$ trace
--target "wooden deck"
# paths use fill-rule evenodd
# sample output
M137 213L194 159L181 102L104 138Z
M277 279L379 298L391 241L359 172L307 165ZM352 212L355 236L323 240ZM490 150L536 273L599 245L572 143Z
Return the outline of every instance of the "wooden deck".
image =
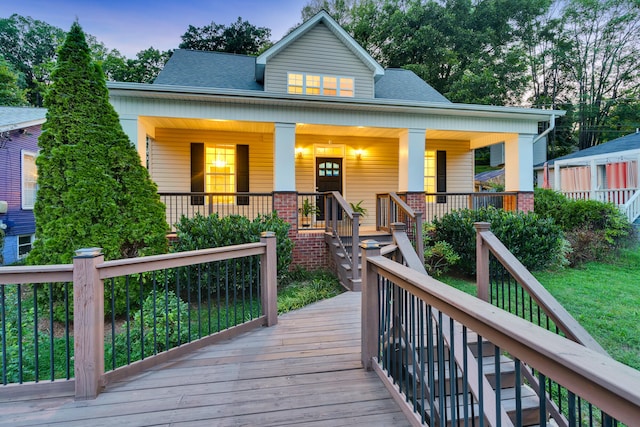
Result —
M167 426L171 425L190 426L402 426L410 425L375 373L363 371L360 361L360 293L345 293L335 298L317 303L300 310L280 316L278 325L253 331L226 342L210 346L111 386L92 401L75 401L69 397L0 402L0 426L52 425L57 426Z

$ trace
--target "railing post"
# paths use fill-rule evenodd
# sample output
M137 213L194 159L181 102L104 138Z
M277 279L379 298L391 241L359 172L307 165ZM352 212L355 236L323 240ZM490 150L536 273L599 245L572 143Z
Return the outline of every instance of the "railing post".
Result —
M267 322L267 326L272 326L277 324L277 264L276 233L272 231L266 231L261 233L261 243L267 244L265 253L261 255L261 274L262 306L263 312L266 316Z
M476 222L474 225L476 229L476 275L477 297L485 301L489 302L489 247L485 244L481 234L482 232L489 231L490 227L490 223L484 222Z
M378 356L378 349L379 309L379 296L377 275L372 264L367 262L368 258L380 256L380 244L374 240L364 240L360 245L362 252L362 273L361 306L361 359L363 366L366 370L371 370L373 366L373 358Z
M421 261L424 266L424 248L423 233L422 212L416 212L416 250Z
M359 233L360 213L354 211L353 215L352 234L352 243L351 248L352 254L352 280L356 280L360 279L359 262Z
M101 386L101 377L104 373L104 285L98 274L97 265L103 263L104 259L101 248L86 248L77 250L73 262L74 324L73 330L74 338L75 400L95 399L99 393Z
M405 224L401 222L394 222L390 224L390 228L392 236L397 232L406 233L406 224ZM398 263L403 265L404 261L403 255L401 251L395 251L394 260Z

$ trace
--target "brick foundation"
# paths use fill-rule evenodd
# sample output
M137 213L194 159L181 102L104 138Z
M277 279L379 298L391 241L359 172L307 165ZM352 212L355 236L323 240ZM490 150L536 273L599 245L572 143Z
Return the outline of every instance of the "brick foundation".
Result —
M534 192L519 192L517 196L517 202L518 206L517 207L518 211L525 212L533 212L534 208Z
M292 256L292 267L299 266L309 270L322 269L328 268L328 248L325 242L324 232L320 231L316 232L306 232L299 233L298 226L298 217L297 192L282 192L273 194L273 206L279 217L288 222L291 226L288 234L294 245Z
M407 205L417 213L422 213L424 219L424 214L426 211L426 204L425 193L421 192L407 192L406 195L406 201Z

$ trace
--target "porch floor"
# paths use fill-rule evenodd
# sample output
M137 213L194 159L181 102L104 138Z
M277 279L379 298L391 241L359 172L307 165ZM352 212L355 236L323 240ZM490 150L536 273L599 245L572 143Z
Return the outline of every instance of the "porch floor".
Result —
M375 373L363 371L360 361L360 293L347 292L337 297L317 303L297 311L280 316L278 325L253 331L236 338L198 350L187 356L156 367L136 376L109 386L96 400L75 402L72 397L43 398L15 401L0 401L0 426L54 425L59 426L140 426L144 425L260 426L286 425L309 426L401 426L410 424Z

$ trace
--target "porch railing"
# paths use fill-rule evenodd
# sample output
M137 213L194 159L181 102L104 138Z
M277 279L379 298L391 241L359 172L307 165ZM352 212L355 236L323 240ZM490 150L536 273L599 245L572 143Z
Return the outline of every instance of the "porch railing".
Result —
M403 223L406 227L406 232L416 253L424 264L424 248L422 228L423 224L421 212L416 212L408 206L404 200L397 193L385 193L383 194L376 194L376 229L388 232L392 232L392 225L395 223Z
M426 211L423 218L424 221L430 222L434 219L457 210L466 209L476 210L483 207L487 207L491 206L509 211L517 210L518 202L517 193L501 192L503 193L485 192L475 192L471 193L425 193L426 207Z
M561 191L562 194L571 199L582 200L597 200L597 201L613 203L617 206L621 206L628 202L640 189L635 188L628 188L624 189L615 189L593 190L571 191Z
M172 193L162 192L158 194L166 207L166 217L172 233L176 231L175 225L182 216L191 218L198 214L205 216L216 214L222 217L233 215L241 215L253 220L259 215L270 214L273 210L273 193L200 193L196 192L182 193Z
M634 195L629 198L626 202L621 208L623 212L627 217L630 223L632 223L637 220L640 216L640 191L636 191Z
M277 322L275 233L268 232L257 243L105 262L99 251L85 251L75 257L73 265L13 267L0 268L0 331L2 335L2 385L0 394L9 393L13 395L53 392L74 392L77 399L93 399L104 385L217 341L229 338L261 325L272 325ZM61 305L54 304L52 290L56 286L64 292ZM125 315L114 315L117 301L124 305ZM105 317L105 310L112 313Z
M298 193L297 199L298 213L298 230L325 230L325 219L324 210L326 194L324 193Z
M365 367L376 371L408 415L416 424L433 425L556 425L615 425L619 422L634 426L640 418L640 372L615 361L607 356L551 332L418 272L381 256L379 247L363 244L362 310L362 362ZM538 401L534 410L525 409L525 403L537 388L536 384L524 381L520 373L527 370L538 384L561 384L561 388L547 391L547 397ZM515 365L513 384L503 388L501 370L507 355ZM546 403L554 398L557 391L563 403L555 415ZM465 363L465 357L476 357L484 363L478 363L478 372L472 372ZM461 363L456 357L457 348L473 348L473 355L463 351ZM487 378L491 374L491 384L487 384ZM493 385L492 393L484 393Z
M352 274L351 280L360 280L359 261L359 230L360 214L353 211L349 205L339 192L334 191L326 194L324 211L325 213L325 231L331 233L336 239L341 250L345 255L347 262L351 268Z

